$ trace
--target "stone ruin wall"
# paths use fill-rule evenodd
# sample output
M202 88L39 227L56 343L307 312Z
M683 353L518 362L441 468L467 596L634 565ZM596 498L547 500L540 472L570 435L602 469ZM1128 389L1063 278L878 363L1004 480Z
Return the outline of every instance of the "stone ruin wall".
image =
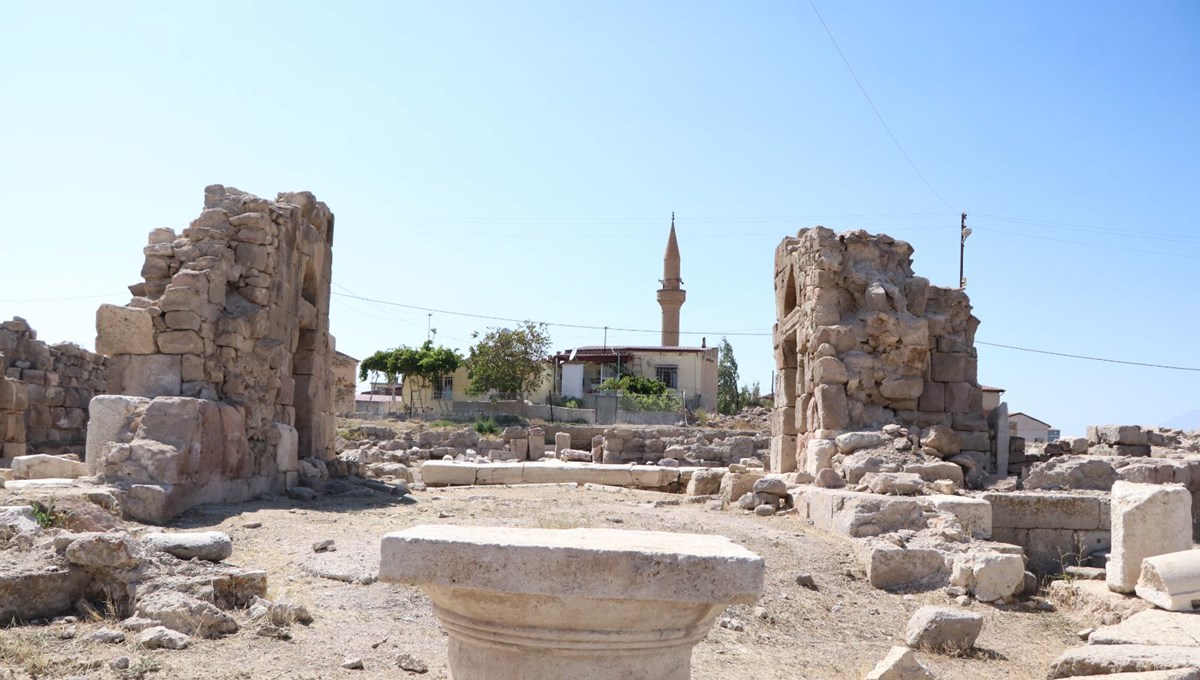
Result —
M978 379L974 336L978 324L965 291L932 286L927 279L914 275L911 266L912 247L903 241L858 230L838 234L819 225L784 239L775 251L775 282L777 321L774 332L776 408L772 417L771 468L785 473L802 467L808 439L833 437L839 432L877 428L890 422L919 429L940 425L957 431L962 451L976 460L980 469L990 469L991 447Z
M106 363L104 357L87 351L71 343L49 345L37 339L37 334L24 319L18 317L0 324L0 439L4 459L29 454L83 454L88 417L87 407L92 397L106 391Z
M113 481L160 486L166 498L144 500L148 515L169 515L197 502L230 501L294 485L299 459L331 460L334 455L334 340L328 330L334 218L328 207L308 192L281 193L272 201L218 185L206 187L204 210L180 235L163 227L150 233L140 282L129 287L135 298L126 306L103 305L97 312L97 351L109 355L109 393L130 398L93 402L93 419L102 411L104 420L88 443L89 462Z

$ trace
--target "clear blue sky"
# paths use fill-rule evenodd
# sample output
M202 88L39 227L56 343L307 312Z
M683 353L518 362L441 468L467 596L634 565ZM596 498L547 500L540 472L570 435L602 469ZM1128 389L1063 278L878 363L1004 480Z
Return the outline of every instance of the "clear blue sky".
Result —
M686 290L681 326L716 343L724 332L769 332L773 320L772 255L780 237L812 224L887 232L914 244L916 271L943 286L957 280L958 212L970 212L967 273L982 342L1200 368L1200 215L1200 4L1193 2L816 2L825 21L873 101L931 190L897 149L856 85L808 2L523 2L3 3L0 15L0 316L23 315L49 340L92 346L94 309L101 302L126 303L125 286L138 280L144 237L154 227L183 228L201 210L203 186L219 182L272 198L277 191L311 190L337 214L333 291L452 311L571 324L649 329L652 333L608 332L609 343L656 344L659 313L655 298L670 214L676 211ZM979 346L981 382L1006 388L1009 405L1073 433L1098 422L1161 422L1200 407L1200 373L1114 365ZM357 356L426 338L427 313L334 296L331 324L341 350ZM769 336L730 336L744 381L769 384L773 363ZM437 313L432 318L438 340L465 350L472 331L503 323ZM604 331L551 327L555 348L602 343Z

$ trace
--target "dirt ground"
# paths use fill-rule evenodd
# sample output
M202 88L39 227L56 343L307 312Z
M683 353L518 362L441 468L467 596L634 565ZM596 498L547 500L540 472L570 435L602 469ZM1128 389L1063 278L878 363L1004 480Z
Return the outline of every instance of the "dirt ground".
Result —
M89 631L117 621L76 623L70 639L67 624L0 629L0 678L220 678L225 679L446 678L446 640L425 597L418 588L384 583L354 584L314 575L318 573L367 574L377 567L380 537L389 532L425 523L496 525L553 528L602 527L723 534L766 558L766 590L757 606L732 606L725 614L743 625L714 628L693 654L693 677L699 680L735 678L862 678L893 644L901 644L908 616L922 604L954 605L942 591L895 595L871 588L850 552L850 540L818 531L796 516L757 517L734 510L716 511L674 495L642 491L603 491L561 486L435 488L400 502L378 496L332 497L300 507L284 499L196 508L174 521L171 530L218 529L232 535L236 547L229 563L269 572L269 598L307 604L315 619L309 626L294 625L290 641L256 636L251 625L224 639L195 639L184 651L141 650L131 641L113 645L82 641ZM1059 614L972 604L987 619L975 653L965 658L920 655L940 678L1040 678L1061 651L1078 643L1073 622ZM429 665L427 675L412 674L397 668L396 658L407 653ZM314 554L311 544L326 537L336 540L337 552ZM131 659L130 671L111 671L108 662L123 655ZM817 591L797 586L795 579L802 572L814 576ZM341 669L346 657L362 657L365 670Z

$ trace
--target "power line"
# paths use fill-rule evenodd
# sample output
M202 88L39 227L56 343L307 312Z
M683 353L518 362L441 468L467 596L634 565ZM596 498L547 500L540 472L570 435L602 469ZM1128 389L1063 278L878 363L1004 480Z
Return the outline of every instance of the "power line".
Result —
M884 119L844 54L816 6L814 0L808 0L829 38L862 93L881 124L897 148L916 174L930 191L949 209L954 209L946 200L929 182L917 167L896 137Z
M975 344L1064 357L1137 366L1200 372L1200 368L1183 367L1095 357L985 342L976 340ZM343 297L351 297L366 301L424 311L464 317L520 323L528 320L485 315L430 308L356 296L333 293ZM627 332L660 333L662 329L638 329L535 321L549 326L593 330L603 330ZM724 336L751 336L756 337L773 336L771 332L747 332L681 331L681 334L694 335L703 335L715 337Z
M1087 356L1027 348L980 341L976 340L975 344L1049 355L1096 361L1128 365L1187 371L1200 372L1200 368L1174 366L1112 359Z
M1123 229L1034 219L981 213L972 213L977 217L982 217L986 220L994 220L1036 226L1046 227L1116 236L1134 236L1147 239L1185 243L1200 243L1200 238L1184 236L1165 232L1155 232L1132 229Z
M425 307L363 297L349 294L333 293L333 295L371 302L427 312L487 320L517 323L523 323L531 320L478 314ZM626 332L649 333L661 334L661 329L646 329L624 328L619 327L561 323L542 321L532 321L547 326L593 330L604 330ZM700 331L680 331L684 335L727 336L772 336L771 332L722 332Z

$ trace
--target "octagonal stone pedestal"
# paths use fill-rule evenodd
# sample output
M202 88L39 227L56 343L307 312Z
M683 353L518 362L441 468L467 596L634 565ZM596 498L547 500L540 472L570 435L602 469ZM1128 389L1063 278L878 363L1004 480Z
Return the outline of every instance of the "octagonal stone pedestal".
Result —
M727 604L755 602L763 588L764 564L762 558L721 536L601 529L558 530L467 526L421 525L383 537L379 579L420 585L433 601L435 612L449 635L449 667L452 680L615 680L687 680L690 676L691 652Z

